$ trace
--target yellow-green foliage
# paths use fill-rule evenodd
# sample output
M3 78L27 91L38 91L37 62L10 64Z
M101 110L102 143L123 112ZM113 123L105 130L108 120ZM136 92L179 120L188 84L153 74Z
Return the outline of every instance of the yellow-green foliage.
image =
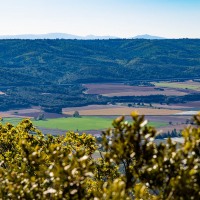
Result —
M95 138L91 135L87 134L80 135L71 131L64 136L56 137L50 136L44 136L40 131L35 128L30 120L23 120L20 124L15 127L12 124L0 125L0 199L104 199L137 199L135 200L148 199L156 200L177 199L200 199L200 115L194 117L197 127L187 127L183 132L184 144L178 144L169 139L167 140L166 144L155 144L154 140L157 134L155 129L146 125L146 121L143 116L140 116L136 113L132 113L132 124L125 121L124 117L117 118L113 123L113 128L106 131L102 134L103 141L101 146L97 145ZM97 159L93 159L93 154L99 147L101 158Z

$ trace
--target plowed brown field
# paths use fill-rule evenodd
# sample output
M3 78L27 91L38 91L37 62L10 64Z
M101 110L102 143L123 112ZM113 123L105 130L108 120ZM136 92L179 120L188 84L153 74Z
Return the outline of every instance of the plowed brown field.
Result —
M158 95L177 96L182 96L187 94L187 91L183 91L183 89L180 89L166 88L162 90L160 90L156 87L138 86L133 86L122 84L84 84L84 88L85 86L87 89L86 94L101 94L101 95L110 97L117 96L141 96Z

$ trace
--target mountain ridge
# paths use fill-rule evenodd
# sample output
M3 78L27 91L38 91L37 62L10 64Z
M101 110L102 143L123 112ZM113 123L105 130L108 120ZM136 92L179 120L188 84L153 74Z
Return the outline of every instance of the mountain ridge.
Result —
M28 34L10 35L0 35L0 39L33 39L31 40L38 39L72 39L85 40L102 39L119 39L119 37L111 36L98 36L92 35L80 36L71 34L63 33L48 33L46 34Z
M90 34L91 35L82 36L70 34L64 33L49 33L45 34L28 34L10 35L0 35L0 39L33 39L31 40L38 39L71 39L84 40L109 39L122 39L122 37L112 36L108 35L102 36L98 36ZM138 35L133 37L126 37L123 39L166 39L166 38L158 36L148 35L150 34L146 34L142 35Z
M143 35L138 35L132 38L133 39L153 39L151 40L156 39L168 39L163 37L157 36L146 34Z

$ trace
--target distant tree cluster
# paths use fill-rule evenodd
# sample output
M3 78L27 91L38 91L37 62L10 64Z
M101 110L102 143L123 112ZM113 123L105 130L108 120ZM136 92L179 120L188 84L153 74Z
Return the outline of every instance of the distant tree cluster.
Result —
M62 114L62 108L69 107L75 107L88 105L95 104L107 104L108 98L100 96L94 95L84 94L81 92L85 89L80 84L75 84L73 85L58 85L24 86L10 88L5 86L4 91L7 95L0 95L0 103L1 101L0 109L1 111L6 110L13 109L28 108L32 106L40 106L44 112L57 113Z
M169 138L178 137L182 137L181 131L178 131L175 129L171 131L169 131L166 133L162 133L156 136L156 139L162 139Z
M72 117L79 118L81 117L78 111L75 111L73 115L74 116Z

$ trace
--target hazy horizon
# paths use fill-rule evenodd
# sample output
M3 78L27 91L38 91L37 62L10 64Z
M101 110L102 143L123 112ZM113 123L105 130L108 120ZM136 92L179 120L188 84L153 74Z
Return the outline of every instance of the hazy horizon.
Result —
M84 38L84 37L86 38L91 36L92 38L92 36L97 37L114 37L123 39L124 38L132 38L140 36L151 36L155 37L162 38L162 36L156 35L150 35L145 33L145 34L138 35L134 35L130 37L121 37L114 35L95 35L91 34L85 35L76 35L78 34L74 35L76 34L64 33L53 32L49 33L38 33L34 34L30 33L24 34L12 34L4 35L0 35L0 37L5 36L12 36L10 37L15 36L40 36L45 35L43 36L48 35L68 35L80 37ZM163 39L165 39L164 36Z
M200 0L163 0L162 2L159 0L85 0L84 1L78 0L69 1L71 0L33 0L18 0L20 1L10 0L5 1L0 0L1 4L0 11L0 24L1 26L0 35L11 35L34 34L63 33L81 36L93 35L98 36L114 36L123 38L127 38L145 34L167 38L200 38L200 29L199 24L200 14L199 10L200 6Z

